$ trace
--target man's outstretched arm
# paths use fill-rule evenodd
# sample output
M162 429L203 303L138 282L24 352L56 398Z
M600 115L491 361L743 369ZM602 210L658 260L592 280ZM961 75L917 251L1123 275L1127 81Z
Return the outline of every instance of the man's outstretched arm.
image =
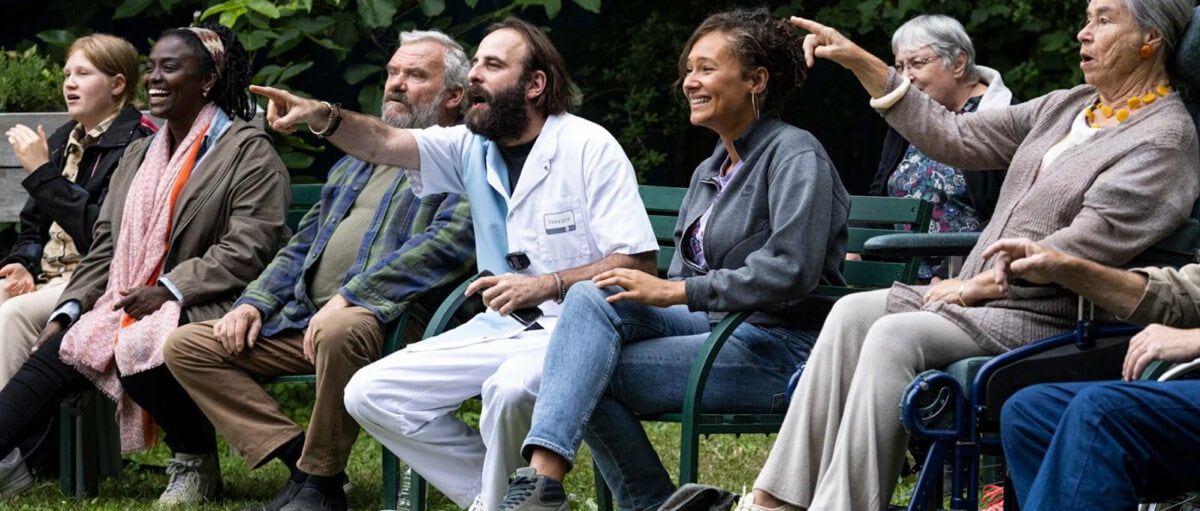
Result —
M1126 271L1105 266L1043 247L1027 239L1010 239L997 241L984 252L984 257L996 256L995 273L997 283L1005 286L1009 275L1016 275L1036 283L1059 283L1106 309L1134 323L1150 325L1131 339L1122 368L1122 377L1127 381L1139 379L1149 363L1155 360L1186 361L1200 356L1200 304L1200 284L1196 283L1197 265L1190 265L1178 270L1169 268ZM1149 272L1153 278L1142 272Z
M375 117L334 107L330 108L318 100L299 97L287 91L271 87L251 85L250 91L268 98L267 117L268 124L275 130L288 133L294 132L298 124L307 124L316 134L328 131L332 122L336 124L326 138L345 153L368 162L396 166L413 171L419 171L420 162L419 151L415 138L408 130L392 127Z

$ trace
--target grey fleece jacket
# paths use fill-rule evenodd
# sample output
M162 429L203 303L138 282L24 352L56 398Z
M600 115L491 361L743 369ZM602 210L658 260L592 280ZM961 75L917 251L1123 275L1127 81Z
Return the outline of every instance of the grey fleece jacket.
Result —
M671 279L684 279L689 310L709 312L710 321L717 322L731 311L755 311L749 319L752 324L803 329L820 329L833 299L809 296L818 285L844 285L839 269L845 254L849 198L830 159L819 142L811 134L773 117L764 117L750 125L733 144L744 162L714 206L706 226L703 251L710 270L703 271L676 251L669 272ZM683 233L712 205L718 191L714 179L728 155L723 144L718 143L713 155L699 165L693 175L674 233L676 246L682 246Z

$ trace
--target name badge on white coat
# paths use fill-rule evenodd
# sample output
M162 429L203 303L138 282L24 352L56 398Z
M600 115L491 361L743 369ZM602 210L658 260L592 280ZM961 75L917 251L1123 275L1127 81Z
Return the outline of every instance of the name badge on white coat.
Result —
M546 234L557 234L574 231L577 229L576 219L572 210L568 210L560 212L544 214L544 225Z

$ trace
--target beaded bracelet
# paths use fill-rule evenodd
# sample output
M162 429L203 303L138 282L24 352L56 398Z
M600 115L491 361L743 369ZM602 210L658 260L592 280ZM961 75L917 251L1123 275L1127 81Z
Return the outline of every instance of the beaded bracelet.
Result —
M340 111L340 104L321 101L322 105L329 109L329 113L326 126L323 130L319 131L312 130L311 124L309 128L313 135L323 139L332 135L340 125L341 118Z
M551 274L555 279L557 284L558 292L556 300L556 303L562 303L565 298L567 288L566 287L564 278L557 272L551 272Z

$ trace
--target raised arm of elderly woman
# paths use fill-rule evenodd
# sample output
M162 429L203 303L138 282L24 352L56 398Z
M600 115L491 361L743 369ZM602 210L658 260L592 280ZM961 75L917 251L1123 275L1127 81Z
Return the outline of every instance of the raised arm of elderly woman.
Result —
M1017 106L957 116L910 87L883 63L831 28L795 17L792 22L812 33L805 37L806 56L832 59L856 74L887 121L929 156L965 169L1008 167L995 214L958 276L931 287L895 285L891 290L862 293L839 300L827 319L794 395L776 445L756 481L754 495L741 503L747 509L793 506L807 509L886 510L897 480L906 440L896 405L902 389L918 372L970 356L1000 353L1071 328L1075 311L1073 299L1013 288L1007 294L996 284L981 251L1000 237L1026 237L1071 254L1107 264L1122 264L1173 230L1186 217L1200 190L1200 157L1194 125L1173 87L1165 63L1171 58L1192 7L1190 0L1092 0L1087 9L1087 21L1078 36L1086 85L1052 93Z

